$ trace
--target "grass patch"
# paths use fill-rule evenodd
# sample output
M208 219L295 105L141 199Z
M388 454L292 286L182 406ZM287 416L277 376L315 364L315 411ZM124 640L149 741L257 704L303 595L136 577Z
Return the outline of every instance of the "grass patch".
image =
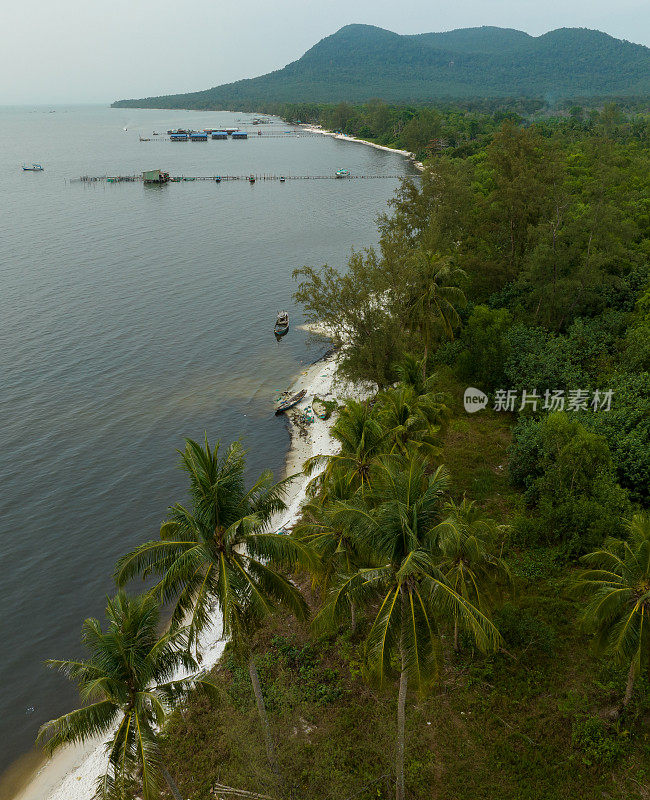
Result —
M458 657L448 647L445 673L439 686L426 698L408 694L406 771L407 795L411 800L475 800L479 797L506 800L592 800L597 797L625 800L647 798L647 772L650 761L650 739L642 722L612 724L605 712L624 692L625 675L611 665L603 665L590 655L587 640L576 625L577 607L573 600L558 595L554 582L539 582L534 593L510 601L497 616L502 624L507 651L486 659L466 648ZM360 679L361 641L346 634L338 638L313 640L288 620L275 620L260 634L258 663L279 759L293 798L304 800L335 800L352 796L367 800L388 800L395 795L392 780L397 686L382 692L370 688ZM199 696L174 717L167 737L166 756L185 797L195 800L214 800L209 788L216 782L264 793L274 793L247 673L226 653L213 673L222 697L215 707ZM636 715L649 714L640 690L634 699Z
M445 434L443 460L451 473L454 492L460 497L464 495L478 502L485 511L500 522L506 522L523 504L520 493L510 485L508 470L508 452L511 441L510 422L509 415L486 410L472 415L466 414L452 418Z

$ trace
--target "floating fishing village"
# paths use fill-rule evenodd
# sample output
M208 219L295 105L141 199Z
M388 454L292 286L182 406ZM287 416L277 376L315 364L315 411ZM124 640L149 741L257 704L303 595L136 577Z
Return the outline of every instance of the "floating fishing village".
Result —
M319 180L342 179L362 180L399 179L403 175L393 174L372 175L352 174L346 169L337 170L334 174L326 175L284 175L262 174L195 176L170 176L168 172L157 170L144 171L141 175L105 176L82 176L76 179L72 179L71 182L93 183L98 182L115 183L132 182L142 182L146 184L165 184L171 182L196 181L213 181L217 183L232 181L247 181L252 184L258 181L277 181L282 183L288 180Z
M352 174L349 169L341 168L330 174L304 175L253 173L234 175L173 175L161 169L145 170L141 174L119 175L101 175L97 176L85 175L71 180L71 182L94 183L100 182L113 183L124 183L165 184L171 182L204 181L212 181L217 183L233 181L247 181L251 184L261 181L277 181L283 183L289 180L328 180L332 179L375 180L381 179L398 180L404 177L403 173L399 174ZM250 132L237 128L230 127L222 129L206 128L200 131L188 129L168 129L165 135L153 132L152 136L158 137L155 141L190 142L206 142L210 140L247 140ZM284 137L313 136L318 134L310 130L306 131L287 130L279 134L264 134L265 137ZM139 142L149 142L154 140L140 136ZM258 130L256 135L263 136L262 130Z

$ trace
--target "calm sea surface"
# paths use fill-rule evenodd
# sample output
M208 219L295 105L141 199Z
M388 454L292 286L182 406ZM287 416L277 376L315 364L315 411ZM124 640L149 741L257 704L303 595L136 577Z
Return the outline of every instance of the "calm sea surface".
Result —
M30 747L40 723L73 707L77 696L67 681L42 667L42 660L79 655L79 627L85 616L102 616L116 557L140 542L156 535L168 505L184 497L184 482L175 451L187 436L229 442L241 436L249 451L249 477L269 466L279 477L290 438L286 423L271 414L277 389L285 388L300 368L323 352L296 328L302 313L293 305L291 270L304 264L343 264L352 246L363 247L377 240L373 219L395 191L397 180L248 182L192 182L150 187L141 184L85 185L68 181L81 175L130 174L154 167L185 175L244 174L329 174L344 166L353 173L406 174L412 169L400 156L322 136L199 143L139 142L139 136L178 127L250 127L251 114L143 111L97 107L56 108L55 114L44 108L0 109L0 479L0 769ZM271 332L277 309L288 308L293 323L289 335L278 344ZM43 162L45 173L22 173L21 163ZM278 121L262 128L264 134L288 129Z

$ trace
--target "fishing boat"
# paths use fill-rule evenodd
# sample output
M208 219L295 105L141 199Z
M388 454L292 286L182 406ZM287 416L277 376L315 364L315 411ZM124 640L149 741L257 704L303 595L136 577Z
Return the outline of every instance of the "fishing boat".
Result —
M349 170L345 169L339 169L335 174L336 179L337 178L346 178L350 177L350 173Z
M34 163L30 166L28 166L23 164L22 169L25 171L44 171L44 169L41 164Z
M276 409L275 414L278 415L287 410L295 406L304 398L306 394L306 390L304 389L289 398L281 402Z
M318 398L314 398L312 402L312 410L316 416L323 420L327 418L327 408L324 402Z
M288 332L289 328L289 316L287 311L282 311L278 313L274 329L275 336L284 336Z

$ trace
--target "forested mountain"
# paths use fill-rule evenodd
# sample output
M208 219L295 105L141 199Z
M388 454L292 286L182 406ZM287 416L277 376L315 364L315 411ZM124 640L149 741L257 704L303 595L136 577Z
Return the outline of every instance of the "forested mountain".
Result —
M390 102L424 102L440 98L497 97L539 97L548 101L581 96L625 96L650 94L650 48L614 38L602 32L580 28L562 28L537 37L512 29L484 27L415 35L399 35L372 25L347 25L319 42L296 61L269 74L191 93L117 101L114 106L210 109L255 109L261 102L360 102L376 96Z

